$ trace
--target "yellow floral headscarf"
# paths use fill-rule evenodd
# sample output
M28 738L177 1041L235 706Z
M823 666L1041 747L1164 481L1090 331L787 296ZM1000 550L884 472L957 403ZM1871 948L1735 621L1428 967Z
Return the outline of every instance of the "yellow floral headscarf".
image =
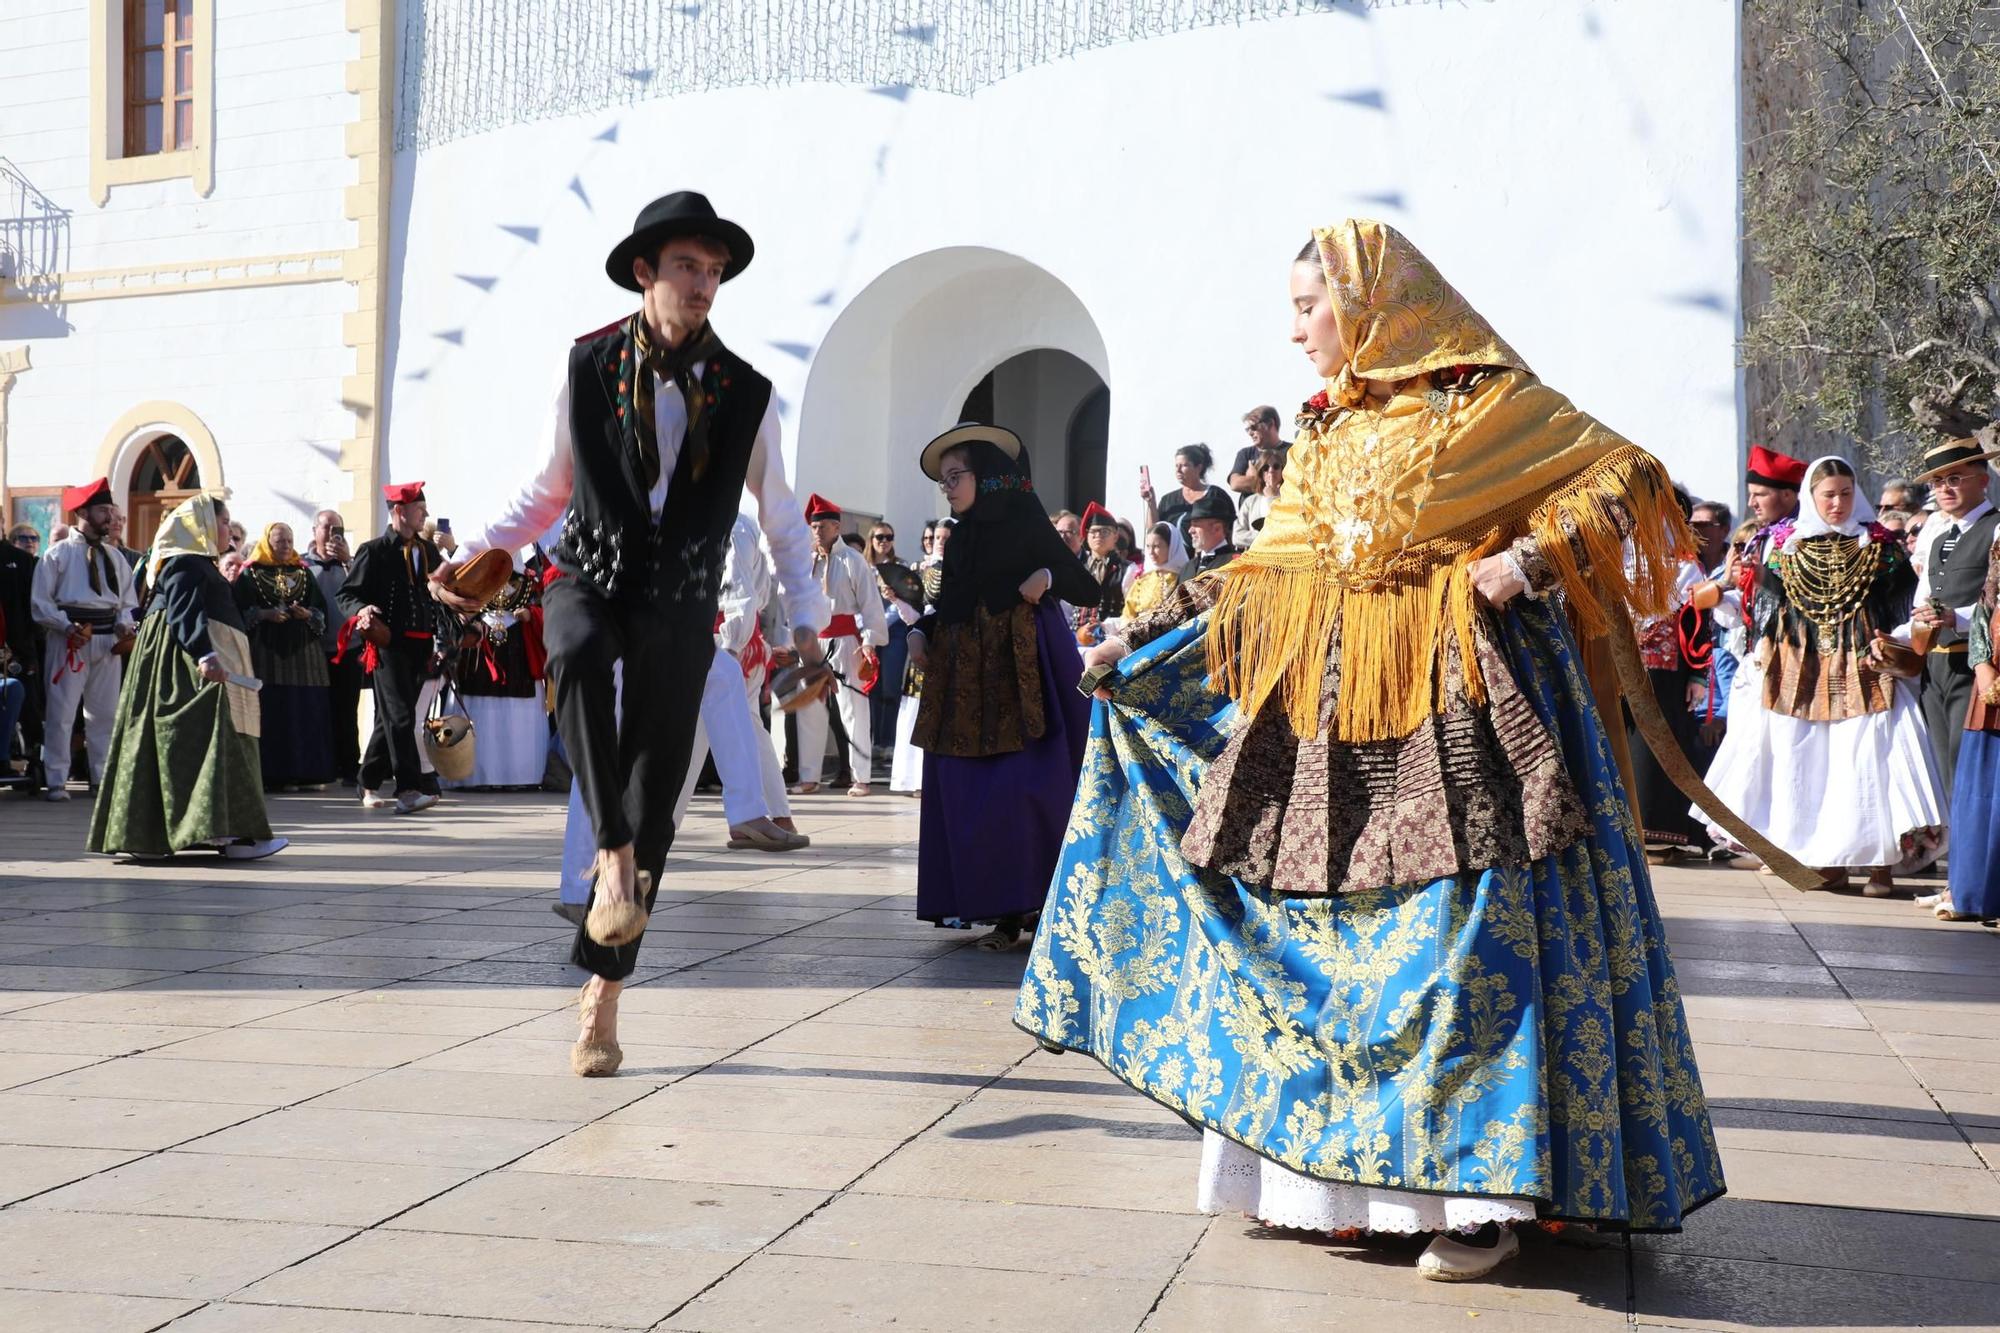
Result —
M163 519L155 537L149 557L149 580L157 578L161 567L168 558L186 555L198 555L217 560L227 544L217 514L217 498L201 493L182 502Z
M1278 498L1256 543L1213 576L1221 581L1206 643L1212 677L1251 714L1276 693L1298 737L1317 737L1326 656L1338 630L1342 668L1331 724L1337 740L1366 743L1406 737L1445 706L1442 634L1455 633L1471 699L1486 697L1474 650L1472 563L1531 533L1560 576L1572 615L1589 635L1607 632L1607 601L1623 601L1644 614L1665 614L1677 570L1675 553L1695 548L1663 466L1546 387L1406 238L1382 223L1352 219L1314 233L1348 359L1324 396L1307 404ZM1368 398L1364 381L1395 386L1386 402ZM1624 555L1628 530L1637 558L1628 571Z
M272 549L271 534L275 527L291 525L274 522L266 526L252 550L249 561L251 565L278 567L303 567L303 559L298 553L295 545L292 555L286 560L280 561Z
M1395 382L1459 366L1509 367L1532 374L1527 364L1458 293L1414 245L1392 227L1368 220L1349 219L1314 234L1337 325L1349 358L1328 390L1336 404L1358 409L1366 396L1362 380Z

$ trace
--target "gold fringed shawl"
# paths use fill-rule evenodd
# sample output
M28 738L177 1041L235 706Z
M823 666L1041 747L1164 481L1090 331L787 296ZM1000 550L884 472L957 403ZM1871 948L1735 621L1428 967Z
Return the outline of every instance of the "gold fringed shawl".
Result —
M1470 566L1524 535L1533 535L1558 573L1577 623L1592 636L1608 632L1607 600L1653 615L1667 613L1680 552L1696 546L1662 465L1535 380L1518 358L1404 238L1379 223L1351 222L1316 233L1346 347L1357 349L1330 392L1359 406L1327 405L1293 445L1282 492L1257 542L1224 569L1207 641L1209 667L1217 684L1253 715L1275 692L1298 736L1315 737L1326 657L1336 626L1340 634L1340 687L1332 719L1336 739L1350 743L1401 739L1443 709L1441 635L1456 633L1472 700L1486 698L1472 639L1476 606ZM1367 400L1362 380L1417 377L1382 404ZM1504 367L1492 375L1466 375L1465 366Z

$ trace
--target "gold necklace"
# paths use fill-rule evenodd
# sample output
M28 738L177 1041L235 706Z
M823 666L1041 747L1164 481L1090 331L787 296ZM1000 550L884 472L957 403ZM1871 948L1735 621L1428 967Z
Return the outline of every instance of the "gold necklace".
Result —
M1841 628L1860 612L1883 564L1884 548L1878 543L1833 535L1802 540L1782 555L1780 572L1788 599L1797 612L1813 624L1824 642L1834 640Z

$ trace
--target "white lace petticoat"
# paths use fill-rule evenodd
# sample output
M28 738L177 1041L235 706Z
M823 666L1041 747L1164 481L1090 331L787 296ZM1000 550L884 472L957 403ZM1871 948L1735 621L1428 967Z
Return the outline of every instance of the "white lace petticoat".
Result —
M1243 1212L1276 1227L1325 1232L1351 1230L1408 1235L1435 1232L1471 1232L1488 1223L1532 1223L1537 1215L1533 1201L1516 1198L1427 1194L1326 1181L1294 1172L1212 1131L1204 1131L1197 1209L1208 1214Z

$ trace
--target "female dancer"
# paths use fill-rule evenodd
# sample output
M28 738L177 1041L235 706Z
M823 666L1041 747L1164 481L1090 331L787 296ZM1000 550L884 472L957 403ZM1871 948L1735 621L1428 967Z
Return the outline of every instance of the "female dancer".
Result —
M91 851L157 858L195 847L213 848L229 859L258 859L284 849L288 840L273 836L266 813L258 752L259 699L252 689L231 681L249 679L252 653L230 585L217 566L229 530L227 509L222 501L200 494L182 503L164 519L149 553L148 579L153 595L126 672L101 791L94 807L88 846Z
M1098 585L1055 532L1033 487L1020 437L998 427L963 425L934 439L921 455L921 467L943 490L957 521L944 550L935 608L911 631L911 664L924 673L914 742L925 751L918 864L918 916L939 925L991 924L976 945L989 951L1013 948L1047 891L1075 793L1089 710L1075 688L1082 666L1058 601L1084 606L1097 596Z
M1291 269L1294 337L1328 385L1305 406L1281 496L1256 544L1223 570L1188 583L1089 657L1118 668L1094 721L1076 809L1018 1002L1016 1022L1052 1045L1092 1053L1127 1083L1205 1127L1200 1206L1317 1231L1439 1232L1418 1263L1426 1278L1477 1278L1519 1252L1511 1225L1549 1218L1660 1232L1723 1191L1720 1165L1641 844L1568 616L1600 635L1623 620L1617 603L1664 611L1680 551L1695 548L1660 464L1549 390L1399 232L1376 222L1348 221L1318 232Z
M1921 846L1935 850L1944 824L1941 784L1913 683L1890 676L1873 648L1879 634L1907 620L1918 581L1898 540L1879 525L1848 461L1828 455L1810 464L1806 477L1807 500L1790 535L1760 569L1746 629L1749 647L1738 686L1738 708L1708 773L1713 794L1780 847L1842 886L1851 867L1868 867L1867 896L1893 894L1893 871Z
M476 741L473 769L463 781L443 783L446 787L487 788L532 788L540 785L547 770L552 731L545 699L546 662L541 599L544 560L538 548L528 548L525 567L511 575L506 586L479 616L469 621L460 642L452 674L460 700L473 722Z
M263 784L269 790L324 784L334 778L327 656L322 645L328 609L318 583L297 552L291 527L283 522L267 525L232 587L238 611L247 626L256 676L265 683L260 695L263 732L260 748Z

